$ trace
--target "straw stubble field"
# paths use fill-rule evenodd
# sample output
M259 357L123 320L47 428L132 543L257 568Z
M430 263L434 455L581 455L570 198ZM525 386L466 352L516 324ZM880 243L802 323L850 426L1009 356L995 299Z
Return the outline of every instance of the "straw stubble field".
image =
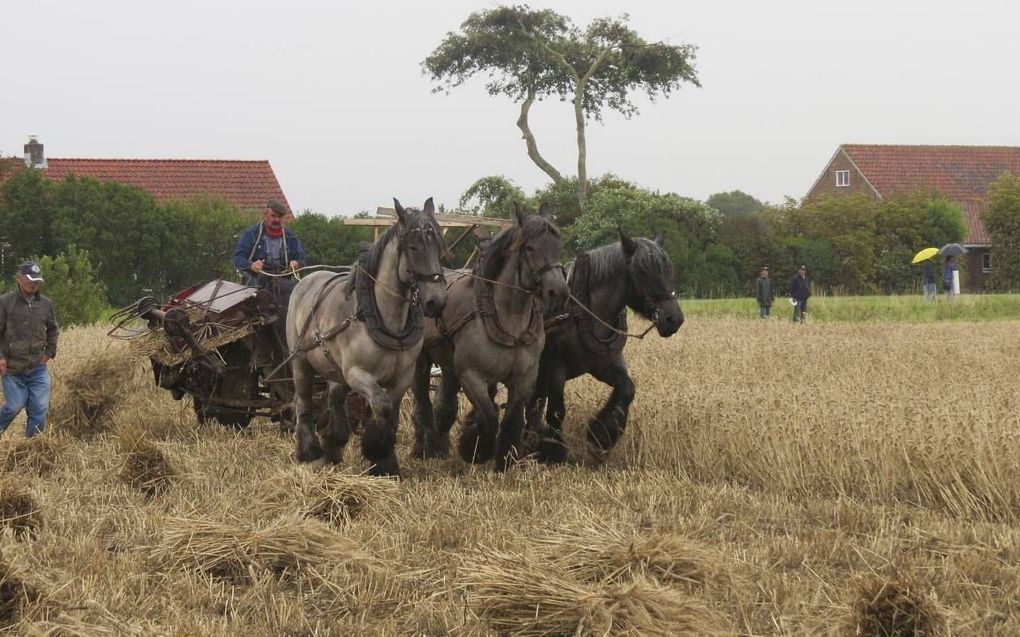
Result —
M147 370L96 328L67 331L57 360L53 423L47 435L27 442L13 426L0 442L0 624L9 634L188 635L520 634L524 635L895 634L1014 634L1020 631L1020 461L1017 323L807 325L714 319L689 323L673 339L632 343L628 355L639 391L622 445L602 463L576 453L568 465L550 469L525 460L504 476L451 459L426 462L403 458L403 481L368 479L354 444L339 470L296 467L291 442L266 423L242 433L196 424L188 406L153 388ZM583 423L607 393L587 380L568 385L570 441L579 450ZM404 405L400 450L406 455L411 435Z

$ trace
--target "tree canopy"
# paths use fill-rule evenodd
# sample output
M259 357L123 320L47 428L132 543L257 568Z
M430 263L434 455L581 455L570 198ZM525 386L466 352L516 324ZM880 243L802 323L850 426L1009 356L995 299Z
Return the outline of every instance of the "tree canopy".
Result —
M526 5L509 5L472 13L457 31L448 33L441 43L423 62L424 71L442 91L459 86L476 75L484 75L489 95L504 95L521 104L517 125L521 129L530 159L556 183L564 181L564 175L542 156L529 123L530 109L536 100L553 97L572 102L577 140L577 199L580 210L586 210L588 197L586 122L591 119L600 120L606 108L629 117L639 112L632 95L642 92L651 98L669 95L686 83L700 86L694 66L696 47L688 44L675 45L645 40L628 25L628 16L595 18L585 29L575 26L569 18L549 9L534 10Z
M739 190L735 190L730 192L724 192L716 193L708 197L706 204L717 210L725 216L729 216L742 215L760 212L765 209L766 205L754 197Z
M982 219L994 245L993 268L988 279L988 288L1000 291L1015 291L1020 288L1020 177L1007 173L999 177L989 188L989 202Z

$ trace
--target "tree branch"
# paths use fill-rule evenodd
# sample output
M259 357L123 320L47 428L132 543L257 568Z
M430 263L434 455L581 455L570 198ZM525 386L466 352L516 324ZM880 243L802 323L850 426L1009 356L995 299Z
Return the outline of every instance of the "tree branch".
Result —
M528 118L530 108L536 98L536 92L533 87L529 87L526 99L522 102L520 110L520 115L517 121L517 125L522 132L526 143L529 158L556 183L561 183L563 180L562 174L543 158L539 152L535 138L529 127Z

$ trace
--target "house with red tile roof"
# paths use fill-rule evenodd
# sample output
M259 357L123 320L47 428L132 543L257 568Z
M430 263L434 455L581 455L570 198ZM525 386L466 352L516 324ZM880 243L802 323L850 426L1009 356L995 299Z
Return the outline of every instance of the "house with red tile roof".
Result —
M827 195L865 194L878 200L896 193L939 192L962 207L967 230L963 243L969 252L966 256L967 272L964 287L972 291L982 291L985 277L992 269L992 245L981 219L989 185L1004 172L1020 175L1020 147L984 146L870 145L860 144L844 144L839 147L804 198L809 201Z
M265 160L150 159L47 158L43 153L43 145L33 138L25 146L25 164L43 171L48 179L61 180L69 176L90 177L102 182L114 182L141 187L159 201L177 198L183 199L198 196L220 196L235 204L242 210L261 211L269 199L277 199L291 212L290 206L270 164Z

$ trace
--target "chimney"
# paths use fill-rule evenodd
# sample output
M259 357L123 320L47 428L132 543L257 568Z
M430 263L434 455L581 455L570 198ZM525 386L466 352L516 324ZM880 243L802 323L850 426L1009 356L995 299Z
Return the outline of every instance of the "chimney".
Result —
M36 135L29 135L29 142L24 145L24 160L26 165L30 168L36 168L45 169L47 165L44 153L44 146L37 139Z

